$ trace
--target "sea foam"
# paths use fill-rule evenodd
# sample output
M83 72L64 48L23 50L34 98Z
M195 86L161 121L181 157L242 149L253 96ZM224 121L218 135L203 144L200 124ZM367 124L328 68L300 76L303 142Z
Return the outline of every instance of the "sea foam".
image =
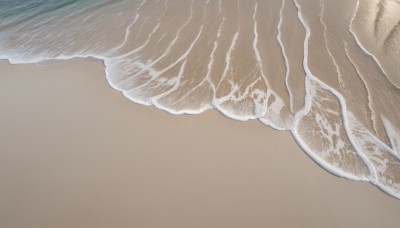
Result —
M111 86L133 102L145 105L153 105L172 114L198 114L208 109L216 109L229 118L242 121L255 119L276 129L290 131L298 143L309 156L328 171L338 176L359 181L369 181L390 195L400 198L400 81L398 71L400 56L400 5L398 1L386 0L363 1L359 0L275 0L271 1L185 0L165 0L37 1L15 1L8 0L0 2L0 57L17 64L90 57L102 60L105 66L106 78Z

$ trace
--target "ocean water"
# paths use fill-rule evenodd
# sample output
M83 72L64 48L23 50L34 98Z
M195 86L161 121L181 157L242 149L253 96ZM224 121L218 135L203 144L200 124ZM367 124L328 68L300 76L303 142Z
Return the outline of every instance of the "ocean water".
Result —
M122 92L124 96L136 103L155 106L174 114L198 114L208 109L216 109L229 118L243 121L255 119L276 129L290 131L298 143L313 160L330 172L338 176L358 181L368 181L394 197L400 197L400 1L394 0L153 0L0 0L0 58L18 64L91 57L104 61L106 77L111 87Z

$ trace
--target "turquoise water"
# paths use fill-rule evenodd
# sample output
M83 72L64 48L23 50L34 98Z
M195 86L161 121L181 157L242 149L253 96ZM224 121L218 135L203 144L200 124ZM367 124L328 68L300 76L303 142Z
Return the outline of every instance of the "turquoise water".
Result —
M155 106L174 114L198 114L213 107L230 118L243 121L255 119L278 130L290 131L304 151L320 165L335 175L358 181L369 181L393 196L400 197L400 76L400 44L399 37L400 5L397 1L317 0L274 0L268 1L194 0L82 1L0 1L0 58L7 59L12 63L36 63L48 60L93 57L104 61L106 77L111 87L122 92L124 96L136 103Z

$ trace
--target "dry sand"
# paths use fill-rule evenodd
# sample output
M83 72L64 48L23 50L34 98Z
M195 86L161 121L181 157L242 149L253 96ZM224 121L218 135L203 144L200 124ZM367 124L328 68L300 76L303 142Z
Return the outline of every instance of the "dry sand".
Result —
M0 61L0 181L0 228L52 228L72 227L76 228L169 227L221 227L226 228L243 227L399 227L400 201L387 195L368 183L357 183L336 177L326 172L301 151L288 132L276 131L256 121L240 122L228 119L213 110L196 116L174 116L153 108L134 104L109 87L104 78L104 69L100 62L77 60L39 68L33 65L11 65L4 61Z

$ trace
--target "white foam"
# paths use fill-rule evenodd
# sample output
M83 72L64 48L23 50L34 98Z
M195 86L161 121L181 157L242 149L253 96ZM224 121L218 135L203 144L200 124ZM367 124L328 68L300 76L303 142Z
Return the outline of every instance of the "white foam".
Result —
M286 69L285 80L285 85L289 95L290 101L290 109L292 113L294 109L293 106L294 102L293 99L293 95L289 87L289 81L290 69L290 65L289 60L286 54L286 52L282 39L282 32L281 32L283 20L283 10L285 6L286 2L286 0L282 0L282 4L280 9L278 27L278 32L277 39L279 43L281 50L282 53L284 57L285 65Z
M142 7L147 1L148 0L142 0L141 4L136 8L135 13L136 14L133 21L129 24L126 30L123 42L121 44L111 50L114 52L124 46L125 46L128 40L129 36L131 32L131 28L135 25L137 21L140 16L140 12L139 12Z
M388 167L393 164L398 170L400 163L396 157L392 156L394 154L391 148L390 148L384 144L366 129L358 122L353 114L349 113L347 114L351 131L351 135L353 140L361 152L369 162L372 166L371 169L374 175L369 181L381 189L389 194L394 196L400 199L400 183L393 182L399 177L394 176L389 169L393 169L395 167ZM398 172L394 174L394 175L398 175Z
M285 102L269 86L268 77L274 77L264 73L264 60L260 50L262 40L259 33L260 24L256 16L260 14L259 3L255 2L252 24L253 28L252 47L255 67L241 77L257 76L255 80L247 84L244 90L238 90L242 85L230 77L234 72L234 61L238 39L248 34L241 33L245 27L240 27L228 37L224 37L224 27L229 16L224 14L223 4L229 3L218 0L218 16L221 18L216 35L210 36L210 55L206 55L204 77L198 84L187 90L185 94L174 100L168 100L170 95L181 88L184 77L191 74L186 67L193 61L189 56L197 46L200 39L204 40L207 30L203 25L198 25L199 18L194 16L193 0L190 6L190 14L183 23L176 27L176 33L162 49L157 57L141 58L141 54L157 39L163 24L162 15L158 18L158 22L148 15L140 26L138 22L143 17L139 12L148 0L143 0L137 8L132 21L128 24L124 35L116 46L104 52L99 51L82 49L76 50L74 54L54 54L63 50L44 51L36 55L25 56L25 53L17 51L23 50L27 53L32 50L28 48L24 49L9 50L10 53L0 53L0 58L7 59L13 64L22 63L33 63L49 60L66 60L76 58L96 58L104 61L106 77L111 87L122 92L124 96L136 103L144 105L151 105L175 115L186 114L198 114L208 109L215 108L229 118L242 121L255 119L278 130L290 130L293 136L306 153L320 165L335 175L358 181L370 181L389 194L400 198L400 183L394 183L393 176L386 178L383 174L390 173L389 165L399 163L400 153L400 137L399 130L384 116L379 116L382 120L392 147L386 145L369 132L359 122L347 109L345 98L336 90L319 79L309 68L309 52L310 38L313 32L307 23L298 0L293 0L298 10L297 15L306 32L305 38L303 43L304 51L303 67L306 74L305 87L304 107L294 115L294 119L284 120L281 113L285 106ZM352 146L357 154L367 166L369 173L368 177L357 175L339 168L337 163L324 161L324 156L332 151L320 151L322 156L318 155L303 138L297 126L300 120L309 114L316 99L325 99L316 96L316 87L328 92L338 100L340 107L337 114L332 111L324 110L328 113L340 116L344 126L332 126L322 114L315 114L315 120L326 132L321 134L333 145L333 137L341 134L338 127L343 127ZM189 96L207 82L212 90L211 100L200 103L196 108L184 107L176 110L171 107ZM285 81L290 100L290 110L293 111L293 95L290 90L288 80L290 72L290 64L286 48L282 39L282 28L284 20L284 11L287 1L283 0L279 12L278 33L277 38L284 58L286 70ZM133 28L139 26L138 31L150 21L154 26L143 42L125 54L119 53L131 41ZM321 10L320 21L324 27L324 44L336 68L340 84L343 84L340 68L333 55L328 42L327 26L323 19L325 7L324 0L320 0ZM145 97L147 86L154 81L171 87L157 94ZM363 47L352 29L352 23L360 4L358 0L355 12L349 27L350 32L364 52L373 57L385 76L387 76L377 59ZM225 63L220 81L215 85L211 79L215 65ZM231 107L249 98L254 102L241 106L247 108L254 105L253 114L247 110L236 110ZM222 83L228 83L231 89L226 96L216 98L216 93ZM199 26L196 34L191 34L189 41L184 33L187 27L193 24ZM222 41L230 43L222 58L217 54L220 49ZM161 77L175 67L180 70L173 78ZM135 85L135 79L144 74L149 77L145 83ZM370 94L368 90L368 105L374 120L379 117L373 113ZM207 16L211 0L206 1L203 10L203 17ZM332 149L343 148L346 142L339 139ZM345 50L347 56L363 80L362 76L354 62L350 57L346 45ZM159 70L156 64L164 60L168 65ZM177 45L184 49L183 53L175 54L174 49ZM166 0L164 4L164 14L166 13L168 5ZM240 4L238 0L236 8L240 11ZM27 41L25 48L32 44ZM255 87L259 82L263 87ZM182 46L181 41L189 43ZM364 81L365 89L369 89ZM173 60L166 61L171 56ZM165 36L165 32L158 42Z
M356 16L359 9L360 1L361 0L357 0L356 5L355 13L350 21L349 31L353 36L358 46L367 54L374 59L374 60L377 64L384 75L385 75L386 79L390 81L392 85L398 89L400 89L400 87L397 86L388 76L377 57L367 50L362 44L362 43L358 37L355 33L352 28L353 24L353 22Z
M311 35L311 31L304 19L301 13L301 7L297 0L294 0L296 6L298 11L299 18L304 27L306 31L306 37L304 43L304 63L303 61L304 68L308 77L318 83L320 87L327 90L333 94L339 99L342 111L344 126L345 130L349 137L349 139L356 151L359 156L363 159L367 166L372 176L369 179L369 180L377 178L372 165L364 154L363 155L355 145L354 141L349 133L349 128L347 122L347 112L346 103L343 97L334 89L330 87L324 83L314 76L308 67L308 52L309 40ZM345 177L349 179L360 180L360 179L348 174L343 174L343 172L332 166L323 161L317 160L319 158L314 158L317 162L321 162L319 164L331 172L337 175ZM303 142L296 131L291 131L296 140L303 149L309 154L313 154L312 150ZM309 156L315 157L315 155L311 155Z
M323 19L323 18L325 11L325 0L320 0L321 12L320 17L320 21L324 28L324 34L323 32L324 37L324 41L327 52L330 57L332 61L335 66L338 77L338 81L341 87L344 88L344 84L340 70L340 68L333 55L330 49L328 44L327 27Z
M376 124L376 115L372 106L372 100L370 91L368 86L357 66L354 62L349 55L348 48L347 49L347 44L345 41L345 52L348 59L356 71L357 74L363 83L364 86L367 92L368 108L371 115L371 119L372 123L375 133L377 133L378 132Z
M400 160L400 129L395 128L390 122L388 119L381 115L381 118L388 136L390 141L391 147L397 154L397 156Z

